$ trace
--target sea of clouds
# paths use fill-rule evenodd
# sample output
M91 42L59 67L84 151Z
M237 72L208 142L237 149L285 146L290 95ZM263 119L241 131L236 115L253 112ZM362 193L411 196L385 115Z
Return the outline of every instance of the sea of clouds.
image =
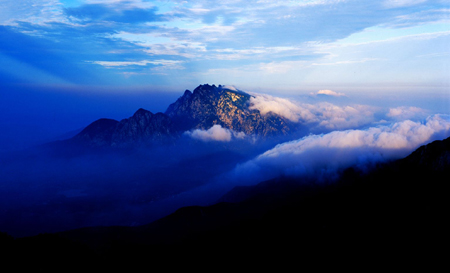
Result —
M318 178L319 181L326 178L337 178L339 171L352 166L364 170L377 163L401 158L406 156L420 146L435 140L442 139L450 135L450 115L433 115L420 122L407 120L386 125L359 129L336 131L324 134L309 135L299 139L279 144L251 160L237 166L234 171L237 178L254 179L260 181L283 175L301 176Z
M336 130L352 128L364 125L375 121L374 116L377 108L366 105L354 105L340 106L327 102L321 102L314 104L301 103L289 99L276 97L268 95L258 95L251 96L250 103L250 109L258 109L263 115L271 112L287 119L293 122L300 123L308 126L313 130Z

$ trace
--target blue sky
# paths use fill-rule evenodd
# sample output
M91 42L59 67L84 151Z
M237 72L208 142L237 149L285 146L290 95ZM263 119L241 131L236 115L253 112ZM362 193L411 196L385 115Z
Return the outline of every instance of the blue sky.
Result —
M99 117L124 118L132 114L132 109L143 107L153 111L163 111L169 102L184 91L205 83L234 85L242 90L289 96L306 95L319 90L331 90L382 104L397 100L400 107L404 100L426 103L429 109L437 101L439 110L450 112L450 0L385 0L379 1L341 0L270 1L266 0L195 1L167 0L156 1L138 0L1 0L0 5L0 90L2 111L10 129L20 123L8 118L19 113L25 118L41 118L55 125L66 125L67 129L84 125ZM55 118L53 114L62 110L65 120ZM84 116L75 116L76 109L83 109ZM67 125L67 120L77 118L80 122ZM25 114L38 110L45 115ZM171 95L166 100L162 99L164 92Z
M437 89L449 87L449 72L450 2L418 0L355 1L349 0L270 1L258 0L207 1L83 0L29 0L17 1L3 0L0 4L0 80L17 83L90 87L96 86L153 87L164 87L170 90L189 88L203 82L231 84L245 88L263 88L295 91L300 88L331 88L365 86L432 86Z

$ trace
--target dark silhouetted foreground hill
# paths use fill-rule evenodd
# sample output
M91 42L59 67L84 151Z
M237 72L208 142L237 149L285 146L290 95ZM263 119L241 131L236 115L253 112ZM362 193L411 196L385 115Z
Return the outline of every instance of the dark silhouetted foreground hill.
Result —
M389 261L410 262L431 257L440 259L439 244L443 246L448 203L447 184L450 173L449 157L450 149L450 138L440 141L436 141L420 148L404 159L382 165L369 173L361 173L353 169L346 169L337 183L317 185L312 181L284 177L264 182L253 187L237 188L223 197L220 203L206 207L185 207L166 217L147 225L136 227L109 227L87 228L14 240L3 233L1 239L3 248L7 248L10 259L61 259L75 263L83 263L87 261L98 261L102 266L113 265L121 261L133 264L147 264L152 267L157 265L174 266L201 265L213 263L216 269L222 264L235 264L243 261L256 267L263 267L267 263L298 265L314 261L329 262L337 258L350 263L367 259L377 263Z

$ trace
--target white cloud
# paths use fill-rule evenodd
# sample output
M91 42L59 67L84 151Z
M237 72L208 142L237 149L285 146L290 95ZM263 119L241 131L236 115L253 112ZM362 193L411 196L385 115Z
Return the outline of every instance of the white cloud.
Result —
M394 8L410 6L419 4L427 1L425 0L385 0L383 4L387 7L390 8Z
M359 127L370 123L374 121L375 107L364 105L342 106L338 106L327 102L324 102L313 105L306 105L310 110L317 118L319 123L317 124L318 129L324 128L326 129L339 130Z
M146 9L154 7L155 5L156 4L152 3L154 1L140 0L125 0L127 1L121 0L84 0L85 4L102 4L111 6L115 6L118 8L126 9L135 8Z
M164 67L164 68L169 69L184 69L184 67L180 65L183 61L169 60L156 60L152 61L146 60L142 60L144 61L93 61L92 63L98 64L108 68L113 67L134 66L146 66L147 64L151 64Z
M426 110L416 107L410 107L400 106L402 107L390 108L388 113L385 115L388 117L400 120L410 119L419 117L419 118L424 116L426 114Z
M150 44L151 43L143 44L138 44L149 48L144 50L145 52L155 56L160 55L170 55L179 56L187 58L201 58L202 54L206 51L204 44L192 42L188 43L182 42L178 42L176 43Z
M185 134L195 139L196 139L208 142L209 141L218 141L227 142L231 141L233 137L241 139L245 138L245 133L241 132L235 132L229 129L228 129L216 124L209 129L208 130L196 129L192 131L189 131L185 132Z
M118 38L145 48L144 52L154 56L163 55L171 55L189 58L201 58L203 54L207 51L204 43L195 41L196 39L185 40L186 37L169 37L172 35L177 35L172 28L160 26L158 31L154 30L148 33L144 32L132 33L124 31L121 31L115 34L111 35L111 38Z
M232 131L234 137L240 139L244 139L247 135L243 132L236 132Z
M376 108L363 105L345 106L341 107L333 104L324 102L316 104L307 104L297 102L283 98L275 97L268 95L253 94L253 96L250 100L250 109L256 109L260 111L262 115L266 115L272 112L291 121L309 125L314 130L332 130L345 129L358 127L373 122L375 109Z
M345 95L344 93L340 93L330 90L320 90L315 94L320 95L325 95L338 97L342 96L346 96Z
M280 62L272 61L274 62L266 63L260 63L258 69L265 73L270 74L284 74L291 71L296 68L299 68L299 66L303 66L305 62L303 61L284 61Z
M328 62L312 63L313 66L328 66L343 65L354 64L365 63L371 61L376 61L381 59L373 58L364 58L360 60L347 60L332 62Z
M414 122L409 120L382 127L373 127L366 130L358 130L336 131L322 135L311 135L298 140L280 144L246 163L237 167L234 173L240 176L251 176L256 175L258 179L268 179L282 174L320 177L324 178L336 175L338 170L352 166L364 168L369 164L404 157L420 146L433 140L447 138L450 133L450 116L436 115L428 118L425 123Z
M255 95L250 98L250 109L258 109L263 116L271 112L278 115L286 118L294 122L304 121L311 120L315 120L316 118L309 110L299 106L291 101L287 99L272 96L268 95Z
M279 46L275 47L252 47L240 49L234 48L213 49L211 55L207 57L212 59L227 60L237 60L252 59L257 58L264 59L268 56L275 56L279 57L294 56L305 54L312 54L305 46L291 47L293 46ZM290 70L296 66L299 62L288 61L280 62L260 63L258 69L268 73L282 73Z
M223 89L229 89L230 90L239 92L239 91L235 86L231 85L225 85L224 84Z
M18 1L6 0L2 0L0 3L0 24L10 25L14 25L16 21L23 21L32 23L37 24L44 24L50 22L61 22L68 23L63 13L62 4L57 0L24 0Z

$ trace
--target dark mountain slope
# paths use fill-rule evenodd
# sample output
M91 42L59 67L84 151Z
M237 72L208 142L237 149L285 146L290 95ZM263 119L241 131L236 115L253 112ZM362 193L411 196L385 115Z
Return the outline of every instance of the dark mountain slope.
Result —
M148 225L136 227L87 228L60 233L54 238L69 239L96 251L93 255L99 259L141 260L151 256L153 264L163 264L174 260L194 262L200 260L237 262L228 258L254 254L265 262L274 261L292 264L307 262L312 258L322 261L329 258L341 258L348 262L371 257L378 263L391 259L398 260L400 255L409 259L424 259L429 256L440 257L436 247L441 244L444 234L447 197L446 177L450 176L450 167L447 160L450 149L448 145L450 139L445 139L420 148L405 159L381 165L373 171L365 174L350 168L344 171L340 180L335 183L318 185L310 181L292 178L280 178L265 182L245 190L246 198L235 196L238 191L225 196L222 200L241 199L238 203L221 203L206 207L187 207ZM17 240L18 246L25 241Z
M92 123L76 136L71 139L71 143L83 144L92 147L124 147L132 145L148 144L154 141L169 141L176 136L174 127L170 118L166 115L162 113L158 113L154 114L151 112L141 108L135 112L133 116L127 119L124 119L119 122L111 119L100 119Z
M116 127L112 137L111 146L118 146L136 143L143 143L156 140L163 141L174 137L175 130L171 120L168 116L162 113L158 113L154 114L141 108L130 118L122 120Z
M95 146L101 146L110 145L112 138L112 136L119 122L115 120L103 118L93 122L80 132L80 133L73 137L74 140L80 142L89 143Z
M439 172L448 170L450 163L450 137L442 141L435 141L427 145L423 146L419 148L406 158L402 160L403 164L407 165L409 164L416 167L430 171Z

